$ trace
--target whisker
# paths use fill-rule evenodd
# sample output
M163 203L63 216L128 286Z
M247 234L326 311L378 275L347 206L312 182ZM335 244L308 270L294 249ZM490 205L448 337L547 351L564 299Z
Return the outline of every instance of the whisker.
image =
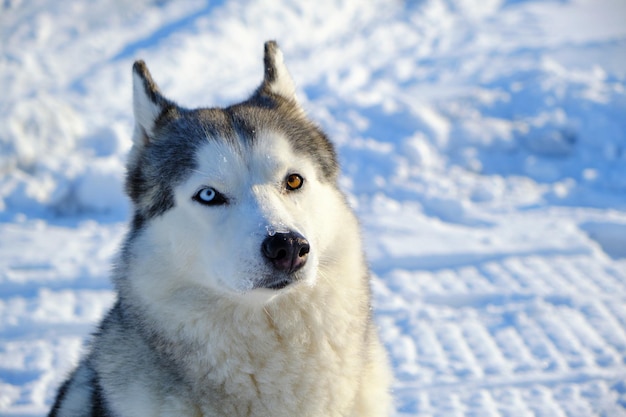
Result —
M335 281L331 279L329 275L327 273L323 268L318 268L318 276L324 280L334 291L339 291L338 287L336 285Z

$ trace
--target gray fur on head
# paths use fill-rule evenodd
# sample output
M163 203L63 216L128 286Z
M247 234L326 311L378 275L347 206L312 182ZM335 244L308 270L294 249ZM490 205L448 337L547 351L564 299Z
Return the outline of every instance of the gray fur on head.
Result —
M296 150L310 155L318 164L324 180L334 182L339 171L334 148L323 132L308 119L296 100L294 83L284 63L282 53L275 41L267 41L264 46L264 77L262 83L247 101L222 109L216 108L185 109L163 96L143 61L136 61L133 66L133 102L135 121L133 144L127 166L126 189L135 206L135 217L137 225L146 219L159 215L174 206L172 191L174 185L185 178L196 167L195 150L207 140L240 141L244 143L252 143L257 132L265 130L281 132L289 138Z

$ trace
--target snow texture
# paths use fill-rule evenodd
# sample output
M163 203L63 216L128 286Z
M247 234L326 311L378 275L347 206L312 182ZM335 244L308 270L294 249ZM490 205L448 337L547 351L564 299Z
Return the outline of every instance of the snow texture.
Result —
M262 42L274 38L280 43L302 104L335 141L344 168L341 183L361 219L374 278L376 319L394 365L397 416L626 416L626 16L624 0L431 0L395 2L386 0L254 1L85 1L6 0L0 3L0 316L0 416L43 416L58 386L84 350L84 341L115 298L109 280L110 264L123 234L130 206L121 188L132 129L131 66L134 59L144 58L163 91L183 106L224 105L247 97L261 81Z

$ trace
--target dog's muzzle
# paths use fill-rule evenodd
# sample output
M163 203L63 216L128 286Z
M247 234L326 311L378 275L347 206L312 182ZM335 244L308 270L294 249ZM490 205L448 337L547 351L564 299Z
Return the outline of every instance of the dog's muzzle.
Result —
M295 232L283 232L281 233L276 233L265 238L261 246L261 250L263 255L273 266L275 270L281 273L275 282L269 282L265 283L264 287L272 289L280 289L290 284L293 280L292 274L304 266L310 251L310 246L306 238Z

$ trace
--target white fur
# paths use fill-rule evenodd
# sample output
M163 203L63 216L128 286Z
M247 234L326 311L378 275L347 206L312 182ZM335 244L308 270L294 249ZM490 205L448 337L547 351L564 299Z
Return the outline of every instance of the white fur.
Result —
M136 130L134 136L134 142L140 141L139 145L142 145L145 138L141 135L142 131L150 138L152 138L154 133L154 124L162 109L157 104L152 101L145 90L144 82L140 76L133 70L133 108L136 126ZM140 131L136 131L139 127Z
M195 395L204 416L349 416L357 401L361 403L358 416L385 416L389 408L389 398L386 389L389 378L385 357L371 329L364 328L368 320L368 289L363 279L366 273L358 239L357 223L335 189L318 181L313 164L292 152L287 140L271 133L260 134L254 148L242 153L211 141L200 153L202 162L197 173L176 190L176 207L153 221L137 243L136 265L132 271L132 292L141 300L146 312L177 345L172 347L174 354L186 355L185 375L197 389ZM259 249L268 227L296 229L310 240L311 250L304 272L305 279L279 292L251 289L250 284L265 267ZM193 191L202 186L212 186L233 200L228 206L206 207L192 200ZM282 182L287 174L295 170L305 178L305 184L299 192L285 193ZM203 387L217 385L225 395L233 395L236 400L221 400L218 405L203 401ZM371 332L372 346L362 346L364 332ZM194 405L176 415L195 415ZM188 346L203 346L189 356ZM154 402L163 393L152 392Z
M291 98L295 99L296 94L295 85L284 62L283 54L281 50L277 49L274 55L274 62L276 73L276 80L270 84L270 91L275 94L280 95L287 98Z

